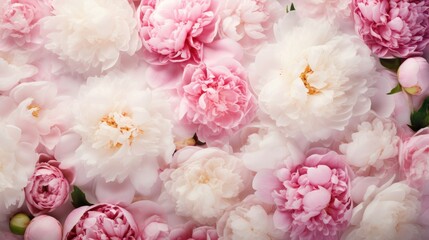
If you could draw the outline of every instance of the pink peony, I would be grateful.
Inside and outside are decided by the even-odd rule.
[[[387,58],[399,57],[403,58],[413,56],[422,55],[424,48],[429,44],[429,1],[411,0],[352,0],[352,9],[354,13],[355,25],[355,29],[366,43],[378,57]]]
[[[337,239],[341,231],[345,230],[350,220],[352,212],[352,205],[350,189],[350,181],[344,158],[345,157],[327,149],[312,149],[308,154],[301,164],[290,168],[283,167],[274,171],[260,171],[255,177],[253,184],[256,191],[256,195],[267,198],[274,202],[277,208],[274,214],[274,224],[276,228],[290,232],[291,239]]]
[[[190,61],[199,62],[202,57],[203,45],[212,42],[217,33],[219,18],[216,13],[218,6],[218,0],[163,0],[155,1],[143,0],[137,10],[140,24],[140,36],[146,51],[146,60],[152,64],[163,65],[172,62],[185,62]]]
[[[186,122],[195,126],[196,132],[199,138],[204,141],[211,141],[225,137],[235,132],[252,120],[255,114],[256,106],[254,97],[250,91],[248,86],[246,72],[240,63],[232,59],[225,59],[220,63],[214,64],[210,67],[203,63],[199,65],[187,65],[185,69],[180,87],[178,88],[179,94],[182,98],[179,109],[179,114]]]
[[[400,163],[404,172],[406,178],[409,182],[411,186],[420,189],[429,181],[429,128],[424,128],[419,131],[414,135],[403,143],[400,149]]]
[[[401,85],[406,92],[412,95],[412,101],[414,109],[418,109],[422,104],[424,100],[429,94],[429,64],[425,58],[419,57],[414,57],[406,60],[401,64],[398,70],[398,80]]]
[[[41,45],[42,39],[39,32],[40,28],[39,24],[39,20],[46,16],[50,15],[51,7],[47,0],[11,0],[9,1],[2,1],[6,4],[0,4],[0,50],[6,51],[16,47],[31,49]]]
[[[59,162],[52,160],[50,161],[37,163],[33,174],[29,180],[27,185],[25,188],[25,195],[27,207],[34,216],[51,212],[62,205],[68,198],[70,191],[70,186],[69,181],[58,167],[59,167]]]
[[[42,216],[35,217],[26,228],[24,238],[26,240],[60,240],[62,236],[62,226],[60,222],[56,219],[50,216],[46,215],[40,215]]]
[[[90,207],[84,206],[76,209],[70,213],[65,221],[63,238],[64,240],[75,239],[92,239],[96,240],[107,239],[140,239],[137,225],[132,215],[126,210],[116,205],[108,204],[98,204]]]

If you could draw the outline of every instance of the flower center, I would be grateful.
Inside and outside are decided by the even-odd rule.
[[[209,175],[208,177],[206,173],[204,173],[200,175],[198,181],[198,183],[203,184],[207,184],[210,180]]]
[[[305,69],[300,75],[300,77],[304,85],[307,89],[307,94],[312,95],[319,93],[321,92],[316,88],[312,86],[308,83],[308,75],[313,73],[313,71],[309,65],[307,65]]]
[[[38,104],[32,103],[31,104],[27,106],[27,108],[31,113],[34,118],[38,118],[39,116],[40,110],[41,110],[40,106],[36,105]]]
[[[130,147],[135,138],[144,133],[144,131],[133,124],[133,122],[129,114],[125,112],[119,113],[110,113],[102,118],[100,121],[100,128],[97,132],[103,135],[107,133],[110,139],[109,142],[109,148],[118,148],[122,146],[126,141]]]

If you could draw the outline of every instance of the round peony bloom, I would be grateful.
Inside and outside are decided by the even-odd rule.
[[[392,58],[396,57],[403,58],[414,56],[422,55],[425,48],[429,43],[429,2],[414,0],[409,1],[401,0],[352,0],[352,10],[354,15],[355,25],[355,29],[364,41],[379,58]]]
[[[245,200],[233,207],[222,216],[217,223],[217,230],[221,240],[236,240],[247,239],[270,240],[280,240],[285,239],[284,233],[274,227],[272,209],[271,205],[265,204],[257,201],[256,197],[253,195],[249,195]]]
[[[153,91],[144,86],[144,82],[136,81],[127,73],[112,72],[108,75],[100,77],[89,77],[86,85],[82,86],[77,97],[73,110],[76,121],[73,130],[81,136],[81,144],[76,150],[75,158],[64,164],[74,166],[78,169],[81,178],[92,179],[97,178],[103,183],[115,182],[120,183],[130,180],[136,191],[147,195],[158,178],[158,172],[160,167],[170,162],[175,148],[172,132],[172,124],[170,120],[171,111],[169,103],[165,95],[158,91]]]
[[[338,31],[328,22],[323,22],[305,19],[299,19],[292,11],[276,25],[276,43],[265,46],[258,53],[249,73],[250,82],[258,97],[260,109],[288,136],[298,138],[305,138],[310,141],[316,141],[328,138],[343,131],[351,122],[369,111],[371,107],[371,97],[374,93],[372,87],[375,82],[375,61],[371,56],[371,52],[356,36],[344,34]]]
[[[180,216],[192,217],[196,221],[203,224],[214,224],[219,217],[223,214],[226,209],[236,203],[240,200],[240,194],[246,189],[250,174],[243,164],[242,160],[228,153],[216,148],[208,148],[204,149],[197,147],[186,147],[175,153],[174,159],[177,163],[176,169],[168,169],[163,172],[162,175],[166,192],[173,198],[176,213]]]
[[[29,179],[27,186],[25,188],[25,198],[27,206],[31,213],[36,216],[54,211],[57,208],[67,201],[70,193],[70,184],[62,172],[58,167],[59,163],[53,160],[52,161],[37,163],[33,175]]]
[[[202,58],[202,53],[204,45],[213,41],[216,35],[219,22],[219,18],[217,14],[218,4],[218,0],[165,0],[153,1],[143,0],[137,10],[140,24],[140,34],[145,50],[145,60],[152,64],[159,65],[163,65],[172,62],[199,62]]]
[[[232,59],[223,59],[218,62],[214,63],[209,66],[203,63],[199,65],[194,65],[188,64],[184,71],[181,83],[178,89],[181,100],[179,108],[179,117],[188,123],[195,126],[198,138],[203,141],[212,141],[222,139],[232,134],[247,124],[254,118],[256,110],[255,98],[250,91],[248,86],[246,72],[239,62]]]
[[[408,94],[412,95],[411,99],[413,104],[414,109],[419,109],[423,102],[426,97],[429,96],[429,65],[428,61],[424,58],[420,57],[413,57],[405,60],[399,67],[397,73],[398,80],[402,87]]]
[[[227,0],[222,2],[219,14],[221,18],[219,29],[220,36],[224,38],[229,38],[239,43],[245,49],[247,53],[254,53],[265,42],[273,37],[272,27],[274,22],[276,22],[284,12],[284,9],[278,1],[268,0]]]
[[[424,128],[419,131],[410,138],[404,141],[400,149],[400,163],[403,170],[406,178],[413,187],[420,189],[428,184],[429,178],[429,128]]]
[[[417,222],[418,216],[420,215],[421,203],[419,199],[420,195],[417,190],[413,189],[403,182],[398,182],[380,189],[370,194],[365,194],[366,198],[362,203],[354,208],[353,213],[353,217],[349,228],[342,237],[342,239],[349,240],[379,239],[400,240],[404,239],[415,240],[419,240],[423,239],[421,233],[421,227]]]
[[[284,167],[271,171],[261,171],[256,174],[253,184],[256,191],[256,195],[265,200],[269,200],[275,203],[276,209],[273,217],[275,227],[281,230],[289,232],[291,239],[337,239],[342,231],[346,229],[349,223],[352,212],[352,205],[350,187],[350,177],[346,168],[344,156],[338,154],[332,151],[325,149],[312,149],[307,153],[307,157],[303,160],[301,164],[291,167]]]
[[[34,147],[30,144],[21,141],[21,130],[15,126],[11,125],[5,125],[4,123],[0,123],[0,198],[0,212],[11,207],[11,206],[15,205],[19,207],[24,201],[24,188],[27,184],[28,179],[33,173],[35,164],[36,164],[38,157],[34,150]]]
[[[58,220],[53,217],[46,215],[42,215],[34,218],[27,227],[25,231],[24,240],[58,240],[62,239],[62,225]]]
[[[48,0],[39,0],[35,1],[31,0],[9,0],[0,2],[0,50],[7,51],[17,47],[26,50],[33,50],[42,44],[43,39],[40,33],[40,20],[46,16],[50,15],[51,7]]]
[[[381,119],[376,117],[372,120],[364,121],[359,124],[356,131],[351,134],[350,138],[340,145],[340,150],[346,157],[346,162],[354,169],[356,174],[362,176],[371,176],[389,173],[396,174],[398,170],[398,156],[400,140],[399,136],[397,136],[397,130],[394,122],[387,119]]]
[[[84,206],[74,210],[68,215],[65,221],[64,226],[63,239],[67,240],[76,239],[93,239],[97,240],[108,239],[141,239],[139,235],[139,230],[133,216],[125,209],[116,205],[108,204],[98,204],[90,207]]]
[[[47,41],[46,48],[59,56],[59,58],[69,63],[76,71],[83,72],[90,70],[102,71],[110,68],[116,64],[119,58],[121,53],[133,54],[141,47],[141,43],[139,39],[136,19],[134,17],[134,10],[127,0],[76,0],[72,1],[52,1],[53,15],[45,18],[43,24],[43,29],[46,34]]]

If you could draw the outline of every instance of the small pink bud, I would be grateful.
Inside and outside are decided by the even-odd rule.
[[[61,240],[62,236],[62,226],[58,220],[50,216],[46,215],[41,215],[34,218],[27,227],[24,237],[25,240]]]
[[[419,94],[427,89],[429,81],[429,64],[424,58],[420,57],[413,57],[415,58],[410,58],[404,61],[400,66],[398,70],[398,80],[402,87],[407,88],[420,87],[421,91],[416,94]]]

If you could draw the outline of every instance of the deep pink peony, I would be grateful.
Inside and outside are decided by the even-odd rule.
[[[274,171],[262,171],[257,173],[254,180],[253,185],[256,190],[256,195],[265,198],[269,197],[275,204],[277,208],[274,214],[274,224],[276,228],[290,232],[291,239],[338,239],[341,233],[348,226],[352,213],[352,205],[350,189],[350,181],[344,158],[345,157],[327,149],[312,149],[308,154],[301,164],[290,168],[283,167]]]
[[[246,71],[239,62],[232,59],[221,59],[223,60],[209,66],[203,63],[199,65],[187,65],[184,71],[182,81],[178,89],[179,94],[182,99],[179,108],[179,117],[195,127],[198,138],[204,141],[210,141],[226,137],[250,122],[254,117],[256,108],[255,99],[248,87]]]
[[[12,0],[8,1],[3,1],[5,4],[0,3],[0,50],[6,51],[18,46],[26,50],[34,48],[41,45],[42,41],[39,31],[40,31],[39,20],[48,15],[50,15],[51,7],[48,0]]]
[[[203,45],[212,42],[217,33],[217,29],[219,24],[219,17],[217,16],[218,0],[161,0],[157,1],[143,0],[137,10],[140,24],[140,36],[146,49],[145,54],[145,60],[153,64],[162,65],[172,62],[199,62],[202,57]]]
[[[429,182],[429,128],[424,128],[419,131],[411,137],[409,139],[405,140],[400,149],[400,163],[404,172],[406,178],[412,187],[419,189],[424,188]]]
[[[418,56],[423,54],[423,50],[429,44],[429,1],[423,0],[352,0],[352,9],[354,13],[355,25],[355,29],[365,42],[378,57],[385,58]]]
[[[137,225],[132,215],[125,209],[116,205],[108,204],[99,204],[90,207],[84,206],[74,210],[68,216],[64,224],[64,233],[63,238],[64,240],[75,239],[92,239],[96,240],[107,239],[127,239],[131,240],[136,239],[140,239]]]
[[[51,212],[62,205],[69,198],[70,188],[69,180],[65,177],[63,173],[59,168],[59,162],[52,160],[51,161],[45,162],[37,163],[33,174],[29,180],[27,185],[25,188],[25,197],[27,206],[33,215],[39,215]]]

